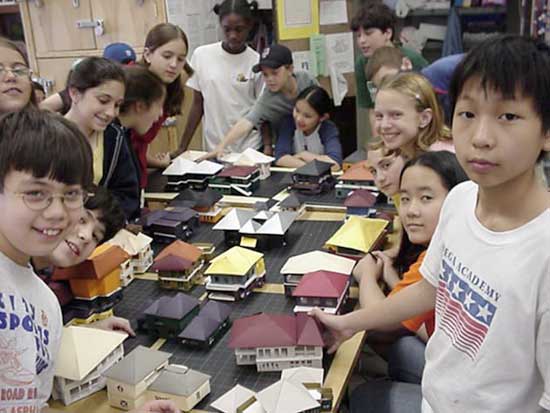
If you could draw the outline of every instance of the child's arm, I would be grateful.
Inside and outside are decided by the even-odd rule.
[[[260,131],[262,139],[263,147],[263,152],[264,154],[269,156],[273,156],[273,139],[271,131],[271,124],[268,122],[263,122],[260,128]]]
[[[295,156],[289,155],[284,155],[276,161],[276,165],[282,167],[294,168],[298,168],[306,164],[303,160]]]
[[[181,138],[178,149],[170,154],[170,158],[174,158],[178,156],[186,150],[204,114],[203,97],[201,92],[197,90],[193,90],[193,99],[191,108],[189,114],[185,129]]]
[[[254,126],[250,121],[245,118],[241,118],[228,132],[222,140],[213,151],[209,152],[208,154],[201,158],[201,160],[214,158],[218,158],[222,156],[226,147],[239,140],[250,133]]]
[[[381,330],[397,324],[405,320],[434,308],[435,302],[436,288],[427,281],[423,280],[383,300],[370,304],[364,308],[342,316],[329,315],[317,308],[313,309],[309,314],[315,317],[330,330],[332,336],[329,345],[329,353],[333,353],[342,343],[360,331]]]
[[[146,156],[147,166],[152,168],[163,169],[169,166],[170,164],[170,154],[168,153],[157,153],[156,155],[152,155],[147,152]]]
[[[39,104],[39,108],[42,110],[48,110],[54,112],[60,112],[63,106],[63,102],[61,97],[59,93],[55,93],[47,98]]]

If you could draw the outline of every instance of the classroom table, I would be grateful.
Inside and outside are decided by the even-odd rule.
[[[232,319],[262,311],[291,313],[294,304],[291,299],[285,297],[280,270],[288,257],[321,248],[323,244],[342,224],[345,210],[341,200],[337,200],[333,194],[324,194],[323,203],[316,204],[314,196],[310,205],[319,205],[308,210],[289,230],[287,247],[265,251],[266,275],[266,284],[244,300],[233,304]],[[257,373],[254,367],[236,365],[233,353],[226,345],[229,337],[228,332],[208,351],[186,349],[175,340],[155,339],[140,331],[136,338],[128,338],[124,344],[126,354],[138,345],[143,345],[172,353],[171,363],[183,364],[213,376],[211,380],[211,394],[192,412],[213,411],[208,405],[237,383],[258,391],[279,380],[280,372]],[[335,355],[323,358],[326,373],[324,386],[332,388],[334,399],[332,412],[337,412],[344,396],[346,387],[363,345],[365,333],[358,333],[339,348]],[[161,295],[174,295],[176,291],[159,289],[156,273],[147,273],[140,276],[124,290],[124,298],[114,309],[115,315],[127,318],[134,324],[148,300],[157,298]],[[120,412],[120,410],[110,407],[105,389],[87,398],[66,407],[57,402],[52,402],[50,412],[96,413]],[[284,188],[277,185],[270,185],[270,179],[278,183],[281,177],[280,171],[264,182],[264,188],[271,188],[271,192],[265,190],[252,198],[224,196],[223,201],[227,208],[234,205],[250,207],[258,200],[265,200],[267,196],[282,200],[287,194]],[[216,255],[227,249],[223,241],[223,233],[211,230],[212,224],[201,224],[188,242],[210,242],[216,244]],[[146,193],[146,201],[166,203],[178,194],[158,193]],[[189,293],[203,301],[206,297],[204,285],[198,285]],[[357,287],[352,287],[351,298],[357,299]]]

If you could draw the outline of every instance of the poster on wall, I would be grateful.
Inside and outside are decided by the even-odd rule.
[[[277,0],[276,4],[277,8],[277,20],[280,40],[285,40],[306,38],[319,33],[319,4],[318,0]]]
[[[168,22],[175,24],[182,28],[188,37],[190,45],[188,57],[190,57],[194,49],[202,45],[216,42],[220,40],[219,25],[218,17],[212,10],[214,6],[218,3],[218,0],[166,0],[166,6]]]

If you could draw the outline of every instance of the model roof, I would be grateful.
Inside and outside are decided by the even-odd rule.
[[[114,380],[130,384],[137,384],[159,367],[166,363],[171,355],[168,353],[148,348],[140,345],[136,348],[119,362],[102,374],[108,378]]]
[[[317,160],[314,160],[297,169],[294,172],[295,175],[316,176],[322,175],[328,172],[330,173],[331,168],[333,164]]]
[[[281,270],[281,274],[303,274],[320,270],[332,271],[350,275],[356,263],[354,260],[329,253],[321,251],[312,251],[307,253],[297,255],[289,258],[286,262]]]
[[[276,314],[271,314],[262,313],[242,318],[233,322],[229,344],[229,348],[248,348],[294,346],[298,345],[317,346],[323,346],[324,344],[320,329],[315,320],[304,313],[300,313],[296,315]]]
[[[92,253],[89,258],[78,265],[66,268],[56,268],[54,275],[54,280],[62,280],[76,278],[101,279],[119,267],[122,263],[130,258],[128,254],[121,248],[115,245],[105,243],[98,246]]]
[[[235,208],[230,210],[228,214],[213,227],[214,230],[230,230],[239,231],[245,223],[253,217],[256,213],[255,211]]]
[[[194,191],[190,189],[186,189],[180,192],[179,195],[170,202],[170,206],[182,206],[192,208],[209,208],[221,199],[222,199],[222,195],[217,191],[208,188],[204,191]]]
[[[232,309],[228,304],[223,303],[213,300],[208,300],[202,307],[200,311],[199,316],[206,316],[215,320],[221,322],[227,319],[231,313]]]
[[[256,234],[261,227],[263,227],[261,223],[253,219],[251,219],[245,223],[240,229],[240,233],[247,234]]]
[[[282,211],[273,215],[257,230],[256,234],[275,235],[284,235],[289,228],[298,216],[298,213],[291,211]]]
[[[159,259],[155,259],[155,260],[151,268],[154,271],[183,271],[188,269],[193,266],[193,262],[190,261],[175,255],[168,255]]]
[[[341,273],[326,271],[316,271],[304,275],[297,286],[291,294],[295,297],[299,296],[304,297],[338,298],[344,293],[349,282],[349,276]]]
[[[281,375],[281,380],[287,380],[297,384],[317,384],[322,385],[323,383],[324,370],[321,368],[315,368],[309,367],[301,366],[299,367],[286,369],[282,370]]]
[[[140,232],[137,235],[125,229],[121,229],[111,240],[108,241],[109,244],[118,246],[122,248],[127,254],[132,255],[136,255],[145,248],[150,245],[153,239],[150,237]]]
[[[297,413],[311,410],[320,406],[319,402],[315,400],[309,392],[303,385],[294,383],[287,380],[280,380],[257,393],[256,397],[267,413]]]
[[[252,174],[258,170],[257,166],[234,165],[232,166],[227,166],[216,176],[223,177],[246,177]]]
[[[187,260],[192,262],[196,262],[202,255],[202,251],[197,247],[193,245],[180,240],[176,240],[163,249],[157,256],[154,262],[170,255],[179,257]]]
[[[151,304],[144,312],[145,315],[149,315],[157,317],[178,320],[183,318],[196,307],[199,305],[199,300],[183,293],[179,293],[172,297],[166,296],[161,297]]]
[[[298,208],[305,203],[303,201],[298,194],[294,193],[290,193],[279,205],[280,207],[287,208]]]
[[[379,219],[365,218],[357,216],[351,216],[336,232],[325,244],[332,245],[352,249],[366,253],[370,250],[383,233],[388,224],[388,221]]]
[[[217,163],[206,160],[197,163],[193,161],[181,157],[177,157],[179,158],[174,159],[170,166],[169,166],[164,170],[163,175],[174,175],[176,176],[188,174],[209,175],[213,175],[220,171],[223,167],[222,165]]]
[[[216,330],[220,326],[219,322],[213,319],[206,316],[199,315],[194,318],[191,321],[187,326],[178,336],[178,338],[183,339],[190,339],[195,340],[206,341]]]
[[[176,207],[171,210],[164,210],[164,215],[163,213],[162,219],[171,220],[181,222],[186,222],[193,218],[198,217],[198,213],[190,208],[182,207]]]
[[[373,193],[366,189],[356,189],[350,193],[344,201],[344,205],[347,207],[372,207],[376,203],[377,197]]]
[[[157,379],[153,382],[149,388],[150,391],[165,393],[174,395],[187,397],[193,394],[206,382],[210,379],[210,376],[184,366],[178,365],[168,365],[160,374]]]
[[[268,210],[278,202],[270,197],[269,199],[257,201],[254,204],[254,210],[258,211],[267,210]]]
[[[63,328],[61,343],[55,365],[56,368],[55,375],[72,380],[82,380],[122,343],[128,335],[124,333],[84,327],[71,326]]]
[[[211,260],[211,264],[205,272],[206,275],[213,274],[220,274],[241,276],[246,274],[250,269],[253,266],[263,257],[264,254],[237,246],[235,246]]]
[[[256,395],[253,391],[238,384],[213,402],[212,402],[210,406],[224,413],[236,413],[238,407],[240,406],[248,400]]]
[[[164,214],[164,210],[154,210],[141,217],[138,222],[145,227],[149,227],[150,226],[157,221],[157,220],[162,218]]]
[[[229,154],[223,157],[222,161],[233,164],[238,165],[253,165],[265,163],[269,163],[274,162],[275,158],[264,154],[252,148],[247,148],[241,153],[235,153]]]
[[[366,161],[362,161],[357,163],[352,166],[337,179],[343,181],[368,181],[373,182],[374,178],[372,174],[368,169]]]

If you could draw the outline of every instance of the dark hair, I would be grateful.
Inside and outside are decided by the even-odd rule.
[[[355,32],[362,28],[366,30],[373,28],[380,29],[383,33],[388,29],[392,29],[392,40],[395,33],[396,17],[393,11],[387,6],[380,1],[373,1],[362,7],[361,7],[352,19],[350,27],[353,32]]]
[[[85,202],[85,208],[89,210],[99,210],[101,214],[99,220],[105,227],[104,238],[98,243],[111,239],[118,231],[124,227],[126,219],[123,211],[118,201],[106,187],[94,186],[89,192],[93,195]]]
[[[0,47],[8,48],[20,54],[24,61],[26,66],[30,67],[27,53],[25,48],[25,44],[21,42],[15,42],[11,40],[4,37],[0,36]],[[31,93],[29,103],[35,106],[36,102],[36,97],[34,89],[35,88],[31,88]]]
[[[385,66],[399,70],[401,69],[403,58],[404,56],[400,48],[386,46],[375,50],[368,60],[365,66],[365,75],[367,80],[371,81],[372,79],[381,68]]]
[[[6,176],[12,171],[28,172],[37,178],[46,177],[70,185],[80,184],[84,188],[88,188],[91,184],[93,179],[92,166],[92,153],[91,148],[87,140],[74,123],[65,119],[60,115],[45,111],[40,111],[34,108],[30,108],[7,114],[0,118],[0,190],[2,190]]]
[[[34,91],[38,91],[37,90],[42,92],[45,93],[45,89],[44,89],[43,85],[36,81],[32,81],[32,87]]]
[[[125,76],[121,65],[117,63],[102,57],[97,57],[88,57],[82,60],[75,65],[70,73],[68,81],[68,87],[73,88],[83,93],[88,89],[96,87],[107,81],[119,81],[125,85]]]
[[[295,101],[304,100],[316,111],[319,116],[329,113],[332,109],[332,104],[331,99],[327,92],[322,87],[318,86],[310,86],[299,93]]]
[[[179,27],[170,23],[160,23],[153,27],[148,33],[146,38],[144,47],[153,53],[157,48],[171,41],[178,39],[183,40],[188,52],[189,48],[189,41],[184,31]],[[166,86],[167,92],[164,107],[164,113],[169,116],[174,116],[180,114],[184,98],[184,91],[180,74],[173,82]],[[194,72],[186,60],[184,69],[188,76],[191,76]],[[143,58],[142,63],[147,66],[149,65]]]
[[[223,17],[233,13],[238,15],[242,17],[246,20],[250,21],[255,19],[255,13],[258,9],[258,1],[251,1],[250,3],[246,0],[224,0],[223,2],[214,6],[213,11],[215,14],[219,16],[220,22]]]
[[[432,170],[438,175],[444,187],[449,191],[455,186],[462,182],[469,180],[454,154],[448,151],[436,151],[434,152],[426,152],[406,162],[401,172],[400,179],[401,180],[405,171],[409,168],[416,165],[423,166]],[[402,230],[402,234],[399,251],[393,265],[400,274],[406,272],[411,265],[417,260],[419,255],[427,248],[423,245],[412,244],[405,230]]]
[[[550,130],[550,107],[548,103],[550,99],[550,48],[545,43],[528,38],[515,35],[503,35],[489,38],[471,50],[457,66],[451,81],[449,93],[451,113],[454,113],[456,103],[467,81],[473,78],[479,78],[481,86],[485,92],[489,90],[500,92],[507,99],[513,99],[518,91],[524,97],[533,99],[534,109],[541,119],[544,132]]]
[[[124,101],[120,108],[120,113],[125,113],[129,110],[131,106],[137,102],[144,102],[148,107],[153,103],[161,99],[165,96],[166,90],[164,83],[153,73],[145,67],[137,65],[124,67],[124,70],[126,78],[126,85]]]

